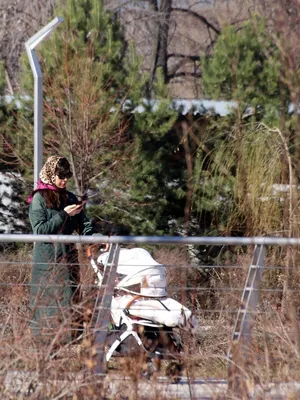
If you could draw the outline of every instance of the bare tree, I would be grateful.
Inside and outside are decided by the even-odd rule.
[[[8,93],[13,94],[15,90],[19,87],[18,80],[19,60],[21,53],[25,51],[24,45],[25,41],[40,29],[48,20],[52,14],[56,0],[0,0],[0,52],[1,58],[4,62]]]
[[[139,54],[144,57],[143,69],[150,73],[152,83],[158,66],[162,68],[165,77],[165,81],[169,86],[172,97],[186,97],[193,98],[198,97],[202,94],[200,57],[212,53],[214,43],[221,30],[223,24],[238,24],[245,19],[247,12],[247,6],[240,0],[233,0],[229,2],[225,0],[204,1],[190,0],[130,0],[126,1],[116,0],[103,0],[105,8],[116,13],[117,17],[120,17],[126,35],[126,39],[135,43]],[[19,79],[18,75],[20,54],[24,51],[24,45],[25,41],[47,23],[52,16],[57,0],[0,0],[0,55],[4,61],[7,86],[7,92],[12,93],[19,88]]]
[[[156,25],[155,34],[153,44],[154,51],[153,56],[153,61],[151,67],[151,71],[150,80],[153,84],[157,68],[161,68],[166,82],[168,74],[167,63],[168,46],[169,26],[170,16],[171,14],[172,0],[162,0],[159,5],[157,0],[150,0],[150,8],[158,14],[158,18],[155,25]]]
[[[105,1],[105,6],[114,11],[120,16],[127,38],[135,42],[139,52],[144,58],[143,68],[150,74],[152,83],[158,66],[163,69],[165,81],[169,87],[171,96],[175,97],[194,98],[203,95],[201,80],[201,56],[211,54],[216,39],[220,33],[224,24],[240,24],[249,16],[247,6],[240,0],[233,0],[229,2],[225,0],[209,0],[205,1],[189,0],[165,0],[161,1],[155,0],[145,0],[121,2],[120,0]]]

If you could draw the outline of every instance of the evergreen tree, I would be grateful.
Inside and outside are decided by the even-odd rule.
[[[210,58],[204,58],[202,63],[203,75],[203,82],[206,94],[214,99],[225,99],[237,102],[237,113],[245,114],[250,113],[258,120],[272,121],[272,123],[279,118],[278,111],[280,104],[280,86],[279,82],[280,62],[279,51],[267,34],[264,20],[258,18],[254,18],[245,23],[239,30],[232,26],[225,27],[214,48],[214,55]]]
[[[91,195],[88,211],[92,216],[117,222],[122,221],[135,225],[143,216],[143,208],[132,206],[137,204],[136,194],[140,173],[149,173],[161,161],[162,155],[154,163],[146,156],[152,164],[140,170],[137,159],[144,156],[140,152],[148,149],[139,144],[148,136],[161,139],[169,130],[175,120],[174,112],[169,109],[171,101],[165,93],[158,92],[157,99],[155,92],[150,100],[146,98],[148,78],[140,72],[141,61],[135,52],[133,45],[125,42],[119,22],[115,15],[105,11],[101,0],[67,0],[65,6],[56,10],[55,14],[64,16],[64,22],[43,45],[40,50],[40,57],[44,80],[44,136],[45,154],[63,154],[70,159],[74,174],[75,190],[78,194],[84,194],[89,188]],[[32,93],[32,75],[28,67],[23,76],[24,87],[28,93]],[[140,114],[134,110],[141,105],[146,109]],[[152,146],[160,146],[159,141]],[[22,132],[29,132],[29,127]],[[140,197],[146,196],[146,191]],[[148,189],[153,193],[153,188]]]
[[[163,81],[162,71],[158,69],[154,86],[154,91],[156,95],[155,101],[149,101],[144,104],[145,111],[141,113],[135,113],[133,126],[134,138],[134,147],[132,156],[131,171],[127,171],[130,181],[130,199],[127,222],[133,227],[135,234],[159,234],[178,233],[183,217],[186,181],[185,165],[181,160],[177,160],[174,154],[179,145],[179,139],[174,130],[174,125],[179,115],[171,106],[171,101],[168,96],[167,89]]]
[[[121,150],[126,134],[126,123],[123,112],[124,103],[132,93],[139,92],[143,84],[143,78],[136,75],[141,61],[135,56],[129,57],[126,45],[118,21],[110,14],[104,11],[101,0],[68,0],[64,8],[58,8],[55,13],[64,17],[64,22],[49,41],[45,43],[41,49],[41,62],[44,78],[44,91],[45,95],[44,108],[44,137],[45,153],[58,153],[63,154],[69,158],[71,162],[75,180],[75,188],[78,194],[83,194],[91,184],[91,180],[97,176],[107,179],[107,174],[112,164],[122,156]],[[28,87],[28,76],[32,82],[31,74],[27,70],[24,87]]]
[[[232,114],[214,127],[215,142],[207,169],[203,168],[204,156],[200,151],[198,159],[198,180],[202,184],[195,187],[196,200],[203,210],[203,204],[210,204],[215,215],[215,221],[222,221],[220,229],[228,233],[236,231],[240,234],[269,234],[277,230],[282,230],[282,219],[281,206],[278,198],[281,194],[273,195],[274,184],[285,183],[285,172],[287,168],[285,145],[278,134],[271,133],[262,123],[278,128],[283,118],[288,124],[283,128],[289,130],[292,121],[289,117],[289,93],[286,86],[280,82],[280,70],[281,66],[279,50],[268,35],[263,21],[255,17],[247,22],[237,31],[232,27],[227,27],[219,37],[212,58],[203,60],[203,80],[206,91],[214,99],[224,98],[236,101],[236,107],[232,109]]]

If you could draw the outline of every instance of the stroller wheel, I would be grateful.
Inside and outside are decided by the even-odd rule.
[[[180,377],[183,369],[183,366],[181,362],[180,362],[172,361],[174,362],[170,362],[166,368],[166,375],[172,383],[177,383],[180,381]]]

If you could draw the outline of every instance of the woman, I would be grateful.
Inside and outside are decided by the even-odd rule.
[[[77,251],[74,244],[52,243],[35,243],[34,250],[30,297],[30,301],[33,312],[33,317],[31,324],[34,335],[38,337],[38,341],[49,343],[55,334],[62,342],[69,341],[78,334],[79,314],[75,309],[79,302],[79,268]],[[36,189],[28,200],[30,204],[29,209],[29,217],[34,234],[69,235],[76,231],[79,235],[90,235],[94,233],[90,222],[83,210],[83,203],[79,204],[77,197],[67,190],[67,182],[72,176],[68,160],[63,157],[52,156],[47,160],[40,173],[40,178]]]

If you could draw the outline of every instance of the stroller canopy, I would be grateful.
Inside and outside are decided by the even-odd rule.
[[[167,296],[166,283],[166,273],[164,265],[155,261],[147,250],[140,248],[134,248],[130,249],[120,249],[117,271],[117,273],[124,276],[116,286],[121,289],[136,285],[140,285],[139,294],[152,297],[162,297]],[[106,265],[108,257],[108,252],[105,252],[98,257],[98,262]]]

